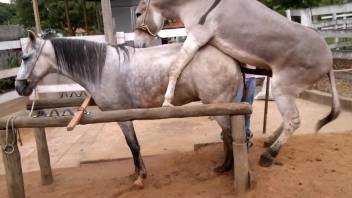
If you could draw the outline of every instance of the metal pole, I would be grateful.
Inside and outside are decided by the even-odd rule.
[[[264,117],[263,132],[263,134],[266,134],[267,122],[268,105],[269,95],[270,77],[268,76],[267,75],[266,89],[265,102]]]

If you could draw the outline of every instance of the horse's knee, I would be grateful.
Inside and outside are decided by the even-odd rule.
[[[300,127],[301,123],[300,118],[299,116],[294,116],[296,117],[293,117],[286,121],[284,129],[286,129],[284,130],[290,133],[294,133],[293,132]]]

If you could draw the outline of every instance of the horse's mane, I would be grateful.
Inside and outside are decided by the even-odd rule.
[[[96,82],[101,80],[101,77],[106,58],[107,50],[107,45],[103,43],[99,43],[85,40],[75,39],[67,39],[58,38],[50,40],[52,44],[54,49],[58,67],[59,71],[65,71],[72,75],[75,78],[82,78],[87,80],[91,82]],[[129,51],[125,46],[121,45],[112,46],[118,51],[119,60],[121,55],[120,50],[123,52],[124,59],[125,61],[127,56],[129,59]],[[115,64],[119,65],[120,61]]]

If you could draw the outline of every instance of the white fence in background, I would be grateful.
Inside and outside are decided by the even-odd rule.
[[[350,39],[352,38],[352,3],[346,3],[346,4],[326,6],[311,8],[303,9],[287,10],[286,15],[289,19],[300,23],[305,26],[311,27],[315,29],[323,36],[327,38],[335,38],[335,44],[330,45],[330,49],[338,49],[342,47],[352,47],[352,43],[343,41],[343,38]],[[351,59],[352,53],[344,52],[340,52],[335,54],[337,58],[342,58]]]

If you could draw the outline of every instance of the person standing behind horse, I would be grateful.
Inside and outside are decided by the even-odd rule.
[[[234,103],[246,102],[252,105],[254,101],[255,90],[256,86],[256,79],[255,75],[251,74],[245,74],[245,80],[241,82],[236,95],[233,101]],[[253,137],[250,124],[251,114],[246,114],[245,117],[245,130],[247,142],[247,146],[250,147],[254,144],[249,140]],[[251,69],[255,69],[255,67],[253,66],[247,65],[245,66]],[[246,88],[246,94],[244,94],[244,85]]]

